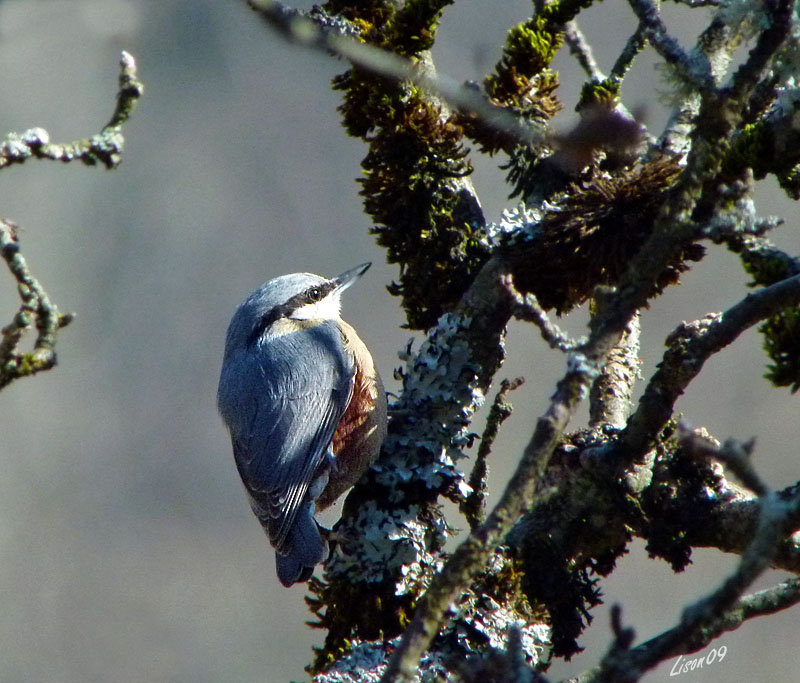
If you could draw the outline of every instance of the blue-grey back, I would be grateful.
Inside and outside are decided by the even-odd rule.
[[[248,492],[258,505],[269,512],[268,531],[277,548],[283,542],[305,494],[323,460],[339,419],[346,409],[352,389],[353,360],[345,348],[337,321],[297,324],[297,330],[278,334],[267,333],[247,344],[248,330],[257,323],[249,318],[255,309],[267,310],[268,297],[263,297],[239,308],[244,315],[240,321],[233,320],[218,392],[219,409],[231,433],[238,467]]]

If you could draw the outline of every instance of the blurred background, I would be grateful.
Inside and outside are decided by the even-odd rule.
[[[0,4],[0,135],[42,125],[54,141],[65,142],[98,132],[113,110],[120,50],[129,50],[137,60],[147,93],[124,131],[127,145],[122,166],[114,172],[34,161],[2,172],[0,215],[19,222],[21,247],[30,267],[59,307],[78,316],[59,336],[57,369],[10,385],[0,397],[0,680],[54,683],[268,681],[300,680],[322,633],[308,630],[303,585],[285,590],[275,579],[273,553],[246,503],[214,401],[226,325],[237,303],[262,281],[286,272],[306,270],[330,276],[369,259],[374,267],[345,298],[344,314],[371,347],[390,391],[398,352],[410,337],[397,303],[384,288],[397,273],[374,244],[357,192],[363,144],[344,136],[328,82],[345,64],[289,45],[263,27],[241,0],[37,0],[3,0]],[[757,436],[756,462],[769,483],[779,488],[799,479],[797,398],[767,385],[759,336],[752,331],[711,361],[679,405],[687,418],[721,438]],[[716,585],[736,560],[713,551],[696,552],[694,565],[677,577],[636,543],[603,587],[608,601],[623,604],[625,621],[644,639],[674,624],[684,604]],[[440,71],[456,78],[479,80],[493,68],[510,26],[531,16],[528,0],[461,0],[447,9],[435,53]],[[532,328],[515,324],[509,334],[509,359],[502,376],[528,378],[513,398],[516,409],[493,452],[491,485],[496,499],[565,365]],[[708,259],[647,311],[643,319],[643,373],[648,377],[662,353],[663,339],[676,325],[728,307],[744,295],[747,278],[733,255],[713,248]],[[797,679],[794,651],[800,611],[754,621],[717,642],[728,649],[723,661],[683,677],[699,680]],[[601,67],[607,72],[635,24],[626,2],[607,0],[581,19]],[[654,133],[664,125],[666,89],[649,54],[641,56],[622,93],[628,108],[642,107]],[[796,209],[769,181],[759,188],[760,211],[788,219],[773,238],[793,255],[800,251]],[[495,161],[475,158],[475,183],[489,220],[497,220],[509,194]],[[586,653],[551,670],[556,676],[572,675],[597,662],[611,639],[606,605],[582,640]],[[583,77],[564,49],[557,60],[566,108],[557,125],[568,126]],[[688,48],[707,15],[667,6],[669,20]],[[0,270],[0,325],[7,325],[18,305],[14,282],[3,266]],[[581,334],[586,317],[580,310],[563,324]],[[667,662],[647,680],[667,679],[673,662]],[[774,572],[759,585],[771,585],[781,577]]]

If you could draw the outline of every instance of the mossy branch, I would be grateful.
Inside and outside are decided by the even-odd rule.
[[[593,683],[619,681],[637,681],[643,673],[670,657],[700,649],[726,630],[737,628],[745,619],[786,608],[800,602],[797,580],[791,580],[765,594],[741,597],[747,588],[770,566],[782,539],[795,528],[800,518],[800,491],[796,490],[788,496],[771,491],[751,474],[749,478],[760,494],[758,500],[759,511],[757,528],[735,571],[713,591],[685,609],[677,626],[635,648],[630,648],[632,638],[625,643],[616,642],[597,669],[582,675],[579,680]],[[706,449],[705,455],[731,461],[718,449]]]
[[[300,12],[288,8],[282,3],[272,0],[247,0],[247,4],[269,25],[289,41],[317,50],[332,53],[347,60],[365,72],[396,81],[407,81],[441,98],[455,108],[473,112],[489,126],[528,142],[537,143],[542,140],[541,135],[524,125],[513,113],[492,105],[473,88],[427,71],[418,69],[412,61],[387,51],[351,38],[342,31],[315,21],[320,14],[307,16]]]
[[[502,58],[483,87],[448,89],[447,81],[435,73],[429,49],[444,2],[369,2],[360,7],[336,1],[306,15],[269,0],[249,0],[260,15],[290,39],[347,58],[354,68],[336,79],[346,129],[370,144],[362,193],[380,243],[401,269],[401,281],[391,290],[403,295],[411,325],[427,328],[427,339],[416,353],[404,354],[403,388],[380,463],[348,497],[324,581],[314,581],[312,607],[329,635],[313,672],[337,681],[331,661],[369,654],[384,663],[403,632],[383,680],[410,678],[435,634],[439,644],[473,617],[478,592],[494,600],[501,579],[509,614],[539,613],[540,596],[525,587],[531,565],[517,543],[524,522],[509,536],[524,511],[546,535],[609,528],[556,548],[566,576],[581,578],[574,592],[572,630],[560,623],[559,604],[544,599],[555,654],[574,652],[589,609],[599,600],[589,570],[605,576],[634,533],[648,538],[648,550],[680,569],[702,538],[721,548],[727,541],[709,532],[707,538],[675,509],[687,500],[696,517],[729,529],[737,514],[757,526],[751,500],[735,499],[715,467],[697,464],[675,437],[674,399],[693,380],[707,358],[732,342],[741,331],[798,301],[798,282],[787,274],[720,314],[684,327],[668,340],[669,349],[633,417],[627,418],[638,361],[635,329],[621,346],[620,339],[638,312],[705,254],[701,240],[760,235],[775,224],[747,213],[752,174],[765,149],[792,148],[789,109],[770,113],[778,79],[767,74],[785,46],[791,23],[788,1],[765,2],[755,48],[725,85],[726,68],[742,30],[719,10],[691,52],[685,52],[669,34],[652,0],[630,0],[640,25],[621,52],[610,77],[604,80],[572,20],[588,1],[537,2],[534,17],[510,29]],[[464,498],[463,474],[456,464],[472,441],[469,424],[501,361],[503,332],[511,315],[537,323],[548,342],[568,353],[569,365],[498,506],[485,518],[470,510],[472,533],[447,560],[442,548],[448,531],[437,501]],[[622,106],[620,82],[647,41],[670,66],[680,101],[660,142],[650,139]],[[470,168],[463,138],[476,139],[485,151],[509,151],[508,176],[527,203],[501,225],[484,225],[480,210],[466,210],[461,191],[478,202],[467,178]],[[590,78],[580,97],[581,124],[565,136],[549,135],[546,121],[559,107],[551,62],[563,39],[574,49]],[[544,311],[562,313],[591,298],[591,335],[577,342],[565,337]],[[752,565],[714,599],[714,619],[736,603],[755,571]],[[590,429],[567,435],[564,430],[572,412],[594,382]],[[783,530],[771,536],[773,562],[793,567],[799,558]],[[633,633],[619,617],[615,654],[633,652]],[[550,506],[563,505],[574,525],[563,525]],[[726,499],[698,503],[707,485]],[[739,537],[734,548],[749,562],[754,553]],[[498,110],[510,116],[514,125],[494,127]],[[706,612],[689,630],[699,634],[711,618]],[[787,169],[771,165],[765,172],[792,176],[794,163]],[[412,289],[434,277],[436,292]],[[438,645],[429,651],[429,663],[444,650]],[[543,549],[538,535],[528,556]],[[474,482],[484,477],[480,456]]]

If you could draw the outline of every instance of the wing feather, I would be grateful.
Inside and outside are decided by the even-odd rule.
[[[319,473],[337,425],[349,402],[352,391],[354,371],[353,360],[343,347],[341,334],[335,323],[324,322],[301,331],[266,338],[256,345],[230,358],[220,383],[219,402],[221,411],[231,432],[237,466],[252,503],[276,550],[281,551],[297,514],[314,479]]]

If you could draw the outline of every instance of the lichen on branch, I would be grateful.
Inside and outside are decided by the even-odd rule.
[[[72,320],[73,314],[61,314],[37,278],[33,276],[21,251],[16,223],[0,218],[0,253],[16,281],[21,304],[11,323],[2,328],[0,344],[0,390],[14,380],[52,368],[57,363],[56,346],[57,332]],[[21,134],[9,133],[0,145],[0,170],[34,159],[56,160],[66,163],[77,160],[91,166],[99,163],[111,170],[119,165],[124,143],[122,128],[134,112],[136,104],[143,93],[143,85],[139,79],[134,59],[129,53],[123,52],[120,59],[119,87],[116,106],[110,120],[99,133],[89,138],[63,144],[51,142],[48,132],[41,128],[32,128]],[[31,350],[26,351],[21,346],[27,332],[34,327],[38,330]]]

